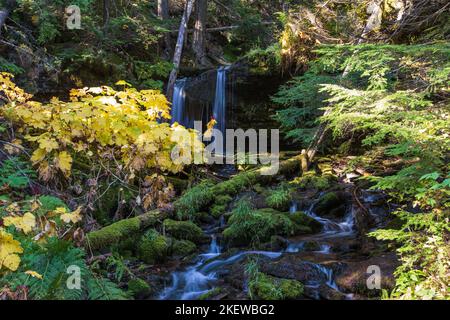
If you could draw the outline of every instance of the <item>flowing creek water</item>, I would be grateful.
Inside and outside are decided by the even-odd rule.
[[[214,233],[223,228],[224,221],[222,217],[216,225],[210,226],[204,231],[211,237],[211,241],[207,251],[199,255],[192,265],[183,270],[172,273],[171,285],[165,288],[159,296],[159,299],[179,300],[193,300],[206,293],[214,289],[214,285],[219,278],[219,273],[226,267],[242,261],[245,257],[252,256],[258,256],[270,259],[275,260],[286,254],[297,254],[305,251],[306,241],[290,242],[285,250],[276,252],[251,250],[247,251],[240,251],[230,256],[226,256],[217,240],[219,234]],[[315,254],[327,255],[331,253],[333,249],[330,243],[336,238],[355,236],[354,225],[353,209],[349,209],[346,215],[342,221],[337,221],[317,216],[314,212],[314,204],[305,213],[322,224],[323,228],[321,232],[309,238],[309,242],[312,239],[319,244],[319,249],[312,252]],[[325,284],[334,290],[340,291],[334,280],[333,271],[323,265],[311,262],[307,262],[319,272],[323,274],[324,283],[316,281],[309,281],[304,285],[311,289],[317,289],[320,285]],[[291,212],[297,212],[298,204],[294,202],[291,206]],[[351,299],[351,294],[346,296]],[[222,254],[226,257],[221,258]],[[317,294],[316,299],[320,298]]]

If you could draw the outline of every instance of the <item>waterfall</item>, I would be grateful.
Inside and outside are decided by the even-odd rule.
[[[228,66],[226,67],[220,67],[217,72],[216,88],[214,101],[212,111],[213,118],[218,122],[214,128],[222,132],[223,137],[225,137],[226,131],[226,92],[227,76],[227,72],[230,67]],[[224,150],[215,150],[221,152]]]
[[[185,125],[185,104],[186,96],[185,87],[187,82],[186,78],[176,81],[174,89],[173,101],[172,105],[171,114],[172,117],[171,122],[172,124],[177,122],[181,125]]]

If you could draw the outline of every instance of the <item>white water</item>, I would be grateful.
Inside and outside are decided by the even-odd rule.
[[[185,87],[188,80],[184,78],[176,81],[174,88],[173,100],[172,104],[171,113],[172,118],[171,121],[172,124],[176,122],[181,125],[185,125],[185,113],[184,115],[185,108],[185,104],[186,96]]]

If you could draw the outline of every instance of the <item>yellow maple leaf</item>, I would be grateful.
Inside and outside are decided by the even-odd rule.
[[[16,271],[20,263],[20,257],[17,255],[24,252],[21,246],[19,241],[13,239],[13,236],[2,229],[4,228],[0,228],[0,271],[4,267],[12,271]]]
[[[32,231],[36,224],[36,219],[34,215],[29,212],[28,212],[23,215],[24,216],[18,217],[5,217],[3,220],[4,225],[7,226],[13,225],[18,229],[22,230],[25,234],[27,234]]]
[[[41,138],[39,141],[39,146],[40,148],[46,150],[44,151],[50,152],[53,150],[58,149],[59,145],[58,145],[57,141],[51,138]]]
[[[45,149],[37,148],[33,153],[30,160],[35,164],[35,163],[39,162],[45,158],[46,153],[47,153]]]
[[[72,165],[72,158],[68,152],[64,151],[63,151],[59,153],[57,159],[57,166],[66,176],[70,174],[71,169]]]
[[[25,271],[25,274],[29,275],[35,278],[42,279],[43,279],[43,276],[37,272],[32,270],[29,270]]]
[[[74,224],[82,220],[81,211],[81,207],[78,207],[76,210],[70,213],[64,213],[60,215],[61,220],[65,222],[66,223],[74,223]],[[64,209],[63,207],[64,211],[67,211]],[[60,209],[62,208],[57,208]]]

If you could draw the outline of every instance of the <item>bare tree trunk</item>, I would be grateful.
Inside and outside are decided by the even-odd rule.
[[[195,0],[187,0],[185,10],[181,21],[176,45],[173,60],[173,64],[174,66],[170,74],[169,79],[167,90],[167,97],[169,101],[172,101],[175,82],[177,78],[179,68],[181,60],[182,53],[185,35],[189,19],[192,12]]]
[[[207,14],[207,10],[208,0],[197,0],[195,9],[196,13],[196,20],[194,30],[192,48],[196,59],[196,63],[201,66],[206,66],[210,65],[210,63],[206,56],[206,49],[205,45],[206,29]]]

